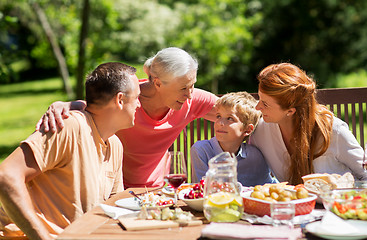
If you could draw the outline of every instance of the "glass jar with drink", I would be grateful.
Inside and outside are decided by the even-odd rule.
[[[234,222],[239,221],[243,213],[243,200],[240,194],[240,190],[237,183],[237,159],[227,152],[224,152],[210,159],[209,164],[209,169],[206,174],[206,182],[204,190],[204,214],[207,219],[212,222]]]

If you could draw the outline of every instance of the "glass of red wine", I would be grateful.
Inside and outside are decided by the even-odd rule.
[[[170,168],[168,173],[164,177],[165,182],[171,186],[174,190],[175,206],[177,206],[177,190],[180,185],[185,182],[186,182],[187,178],[186,164],[183,153],[179,151],[169,151],[168,154],[168,160],[170,161],[169,166]]]

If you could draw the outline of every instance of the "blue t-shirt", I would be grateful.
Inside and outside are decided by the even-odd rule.
[[[242,143],[240,147],[239,151],[236,157],[238,162],[237,169],[237,177],[239,182],[244,186],[249,186],[262,185],[266,183],[274,183],[279,182],[274,178],[272,178],[269,168],[262,154],[259,149],[252,145]],[[211,138],[213,139],[207,140],[197,141],[191,148],[191,160],[194,167],[193,173],[193,177],[194,181],[200,180],[206,173],[208,169],[208,163],[211,158],[223,152],[223,151],[216,137]]]

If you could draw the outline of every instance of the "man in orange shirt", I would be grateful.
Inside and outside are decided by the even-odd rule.
[[[35,132],[24,141],[20,145],[0,166],[0,198],[3,209],[0,209],[0,234],[7,236],[21,235],[26,234],[29,239],[51,239],[62,232],[64,228],[83,214],[111,196],[115,193],[123,190],[122,171],[122,160],[123,152],[122,145],[118,138],[114,135],[116,131],[134,126],[135,111],[140,105],[138,98],[140,91],[135,68],[117,62],[101,64],[87,77],[86,86],[86,98],[87,106],[84,111],[71,111],[69,116],[64,123],[64,128],[59,130],[58,134],[46,133],[42,130]]]

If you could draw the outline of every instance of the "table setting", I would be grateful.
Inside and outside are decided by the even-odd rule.
[[[314,179],[321,179],[327,183],[317,191],[308,188],[303,184],[295,186],[289,185],[285,182],[246,187],[237,182],[235,170],[226,157],[220,156],[216,166],[202,179],[197,183],[185,183],[186,169],[185,163],[178,156],[173,156],[174,163],[165,175],[166,185],[162,188],[131,188],[119,193],[83,216],[72,224],[57,239],[88,239],[92,238],[107,239],[147,239],[170,239],[174,235],[179,239],[321,239],[363,239],[367,237],[367,183],[353,180],[347,174],[344,178],[354,183],[339,185],[332,182],[326,182],[332,179],[344,179],[339,175],[320,175],[305,176],[305,182]]]

